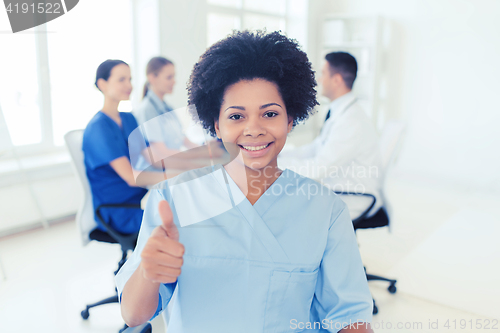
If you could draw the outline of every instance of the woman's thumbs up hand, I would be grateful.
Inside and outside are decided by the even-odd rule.
[[[179,241],[179,232],[173,220],[173,214],[167,201],[163,200],[159,204],[158,209],[162,224],[154,229],[141,254],[141,269],[145,279],[149,280],[156,283],[173,283],[181,273],[181,267],[183,263],[184,246]]]

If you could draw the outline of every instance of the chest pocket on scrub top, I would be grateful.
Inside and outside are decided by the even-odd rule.
[[[310,272],[301,272],[273,271],[271,274],[268,294],[267,297],[264,327],[264,332],[302,332],[304,328],[300,329],[293,324],[302,322],[304,326],[309,321],[311,305],[315,290],[318,273],[318,268],[314,271]]]

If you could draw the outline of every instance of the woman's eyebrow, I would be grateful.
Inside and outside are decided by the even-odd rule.
[[[272,105],[278,106],[282,108],[283,108],[282,106],[277,103],[267,103],[269,104],[265,104],[260,107],[260,109],[262,109],[266,108],[270,106],[274,106]]]
[[[224,111],[225,113],[228,109],[233,108],[238,109],[244,111],[245,111],[245,108],[242,106],[231,106],[229,107],[225,110]]]
[[[264,109],[266,108],[274,105],[283,108],[282,106],[277,103],[267,103],[269,104],[265,104],[259,107],[259,109]],[[246,110],[245,107],[241,106],[231,106],[224,110],[224,112],[231,108],[238,109],[244,111]]]

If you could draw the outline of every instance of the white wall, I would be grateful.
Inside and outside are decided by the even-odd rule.
[[[33,177],[34,173],[28,172],[31,180],[32,192],[26,182],[15,181],[12,184],[0,186],[0,236],[9,234],[41,225],[42,215],[47,220],[54,220],[75,214],[83,199],[83,195],[81,187],[76,178],[69,169],[69,164],[59,176],[43,177]],[[34,195],[41,210],[41,215],[38,209],[33,195]]]
[[[159,0],[133,0],[133,20],[134,24],[133,35],[134,48],[133,79],[134,88],[133,93],[133,99],[135,106],[140,103],[143,97],[143,88],[146,81],[146,67],[149,60],[153,57],[162,55],[160,51],[159,20],[160,16],[159,9]]]
[[[206,49],[206,0],[187,0],[183,1],[171,0],[160,0],[160,49],[162,54],[174,62],[176,69],[176,84],[174,88],[173,94],[167,97],[170,103],[175,107],[182,107],[187,105],[187,96],[186,85],[194,65]]]
[[[466,189],[500,192],[500,156],[499,152],[500,133],[497,129],[500,122],[500,107],[497,101],[500,88],[500,40],[498,36],[500,29],[500,1],[491,0],[339,0],[325,2],[328,13],[379,14],[390,23],[392,35],[391,52],[385,56],[384,63],[392,73],[389,93],[393,99],[391,115],[408,121],[409,130],[406,142],[400,157],[398,168],[401,172],[423,177],[433,181],[454,184]]]

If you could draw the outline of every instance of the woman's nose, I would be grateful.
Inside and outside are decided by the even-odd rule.
[[[256,137],[261,135],[265,135],[267,132],[265,128],[261,123],[260,120],[254,120],[250,119],[247,123],[247,126],[246,126],[243,134],[249,136]]]

